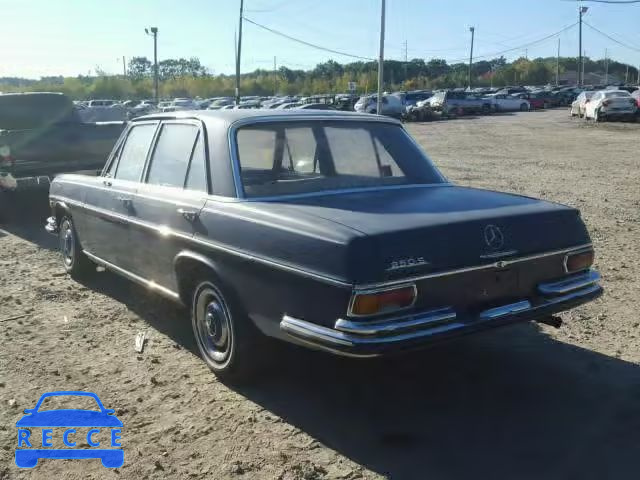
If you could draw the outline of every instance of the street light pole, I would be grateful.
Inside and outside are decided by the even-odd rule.
[[[472,71],[473,55],[474,39],[474,35],[475,29],[473,26],[469,28],[471,33],[470,59],[469,62],[468,83],[468,89],[471,90],[472,84]]]
[[[153,36],[154,44],[154,99],[157,105],[159,99],[158,80],[158,73],[157,50],[157,41],[158,27],[150,27],[149,29],[145,28],[145,34]]]
[[[383,74],[384,60],[384,48],[385,26],[385,0],[381,0],[381,14],[380,37],[379,53],[378,66],[378,79],[377,98],[377,102],[376,111],[378,115],[382,115],[382,96],[384,76]]]
[[[584,73],[581,74],[581,68],[583,72],[584,71],[583,57],[582,40],[582,26],[583,20],[582,22],[583,15],[588,11],[588,7],[584,7],[580,5],[579,8],[579,58],[577,71],[578,79],[578,86],[582,85],[584,81]]]
[[[560,38],[558,38],[557,56],[556,67],[556,86],[559,86],[559,69],[560,49]]]

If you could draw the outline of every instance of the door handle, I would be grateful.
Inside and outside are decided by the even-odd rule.
[[[127,208],[131,208],[132,206],[132,199],[128,197],[124,197],[118,196],[120,197],[116,197],[117,200],[123,203],[123,205]]]
[[[178,209],[177,210],[177,214],[178,213],[188,221],[193,223],[194,222],[195,222],[199,215],[199,212],[195,210],[192,210],[180,208]]]

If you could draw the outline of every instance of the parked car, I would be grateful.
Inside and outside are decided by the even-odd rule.
[[[276,110],[286,110],[301,107],[303,104],[299,102],[286,102],[288,103],[283,103],[278,105],[275,109]]]
[[[302,104],[294,108],[300,109],[315,110],[335,110],[335,107],[330,104],[322,103],[309,103],[305,104]]]
[[[400,118],[405,110],[401,100],[397,95],[385,94],[382,97],[382,115],[384,115],[396,118]],[[373,114],[377,114],[377,95],[369,95],[360,97],[353,107],[356,112]]]
[[[109,100],[99,99],[97,100],[90,100],[87,105],[89,107],[108,107],[113,105],[117,103],[115,100]]]
[[[93,123],[83,123],[78,112],[68,97],[59,93],[0,94],[0,217],[9,218],[19,200],[16,196],[17,192],[35,189],[48,189],[51,178],[59,173],[86,170],[98,171],[102,166],[105,157],[115,143],[124,128],[124,122]]]
[[[577,209],[528,197],[458,186],[449,183],[396,120],[379,116],[341,112],[236,110],[220,112],[178,112],[139,118],[130,122],[108,159],[101,176],[61,175],[53,181],[50,193],[51,214],[46,230],[58,235],[64,269],[77,278],[94,272],[97,263],[158,293],[191,307],[191,322],[199,352],[212,370],[225,378],[241,378],[271,357],[259,354],[267,336],[336,354],[369,357],[425,346],[439,340],[527,320],[558,324],[550,316],[600,296],[599,274],[591,268],[594,252],[585,224]]]
[[[592,119],[596,122],[604,121],[610,119],[620,119],[635,120],[637,105],[636,99],[632,98],[628,91],[623,90],[602,90],[595,93],[585,107],[584,119]]]
[[[487,95],[485,98],[491,100],[491,106],[494,111],[527,111],[531,108],[528,100],[509,95],[496,93],[496,94]]]
[[[489,114],[492,110],[492,104],[491,100],[479,96],[475,94],[463,91],[458,91],[451,90],[447,91],[441,91],[436,93],[427,101],[432,110],[447,113],[461,114],[480,113]]]
[[[572,102],[570,109],[570,115],[573,117],[577,116],[583,119],[585,110],[586,104],[590,101],[592,97],[596,92],[590,91],[584,91],[579,94],[575,101]]]
[[[549,105],[546,96],[539,94],[535,92],[522,92],[514,94],[517,98],[529,101],[531,111],[532,110],[539,109],[548,108]]]
[[[208,109],[211,110],[217,110],[229,105],[234,105],[234,100],[230,98],[222,98],[224,99],[219,99],[214,101],[209,105]]]

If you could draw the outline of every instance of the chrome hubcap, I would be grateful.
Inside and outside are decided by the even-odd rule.
[[[222,363],[228,358],[232,339],[232,334],[229,313],[223,299],[212,289],[206,289],[200,295],[196,307],[196,332],[198,336],[198,340],[204,355],[210,360],[216,363]]]
[[[65,223],[64,228],[62,232],[61,239],[61,250],[63,258],[64,263],[69,267],[73,262],[74,249],[75,249],[73,233],[71,227],[68,223]]]

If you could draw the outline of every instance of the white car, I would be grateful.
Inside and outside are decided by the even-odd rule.
[[[585,113],[585,107],[590,101],[593,96],[596,92],[594,91],[582,91],[572,103],[570,107],[570,113],[571,117],[579,116],[579,118],[583,118]]]
[[[400,118],[404,112],[404,106],[401,99],[397,96],[389,94],[390,95],[383,95],[382,100],[382,110],[381,114],[397,118]],[[359,99],[354,106],[355,112],[377,114],[377,95],[370,95],[368,96],[364,96]]]
[[[491,106],[493,110],[498,112],[503,111],[527,111],[531,109],[528,100],[505,94],[495,93],[484,97],[491,101]]]
[[[624,90],[603,90],[595,93],[585,107],[584,119],[592,119],[597,122],[612,118],[626,118],[634,121],[637,108],[636,101],[631,97],[630,93]]]

